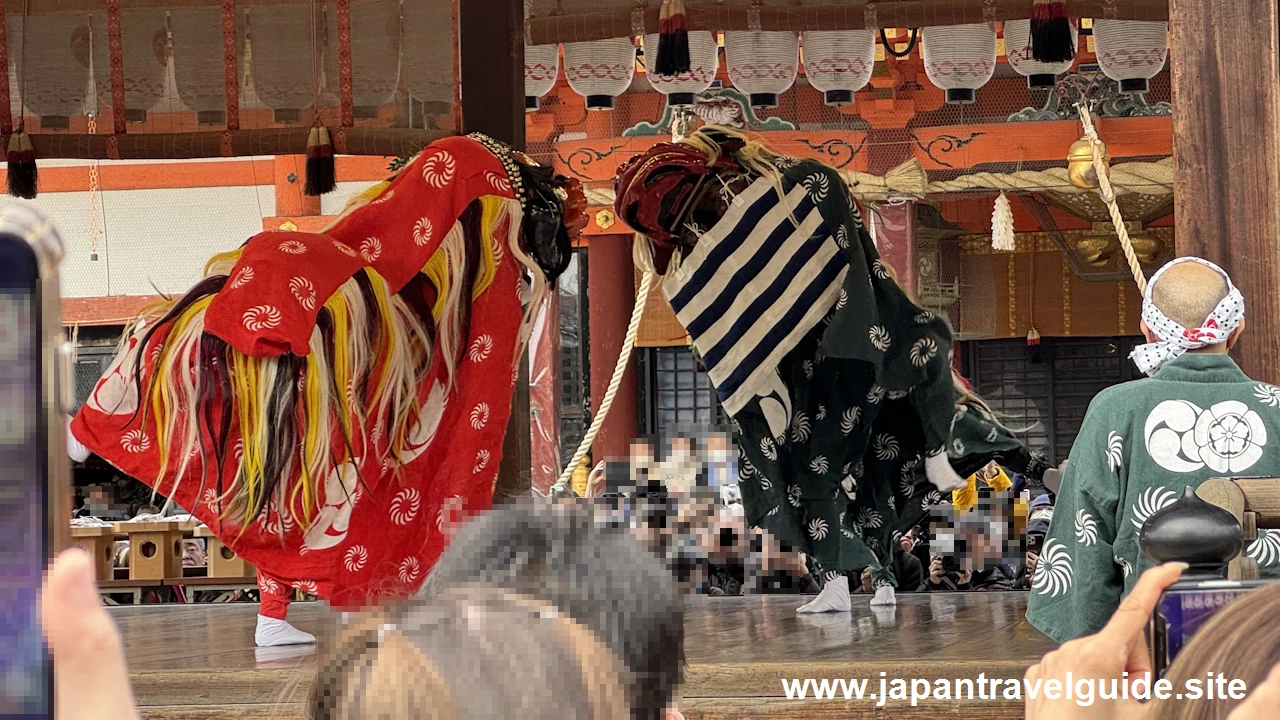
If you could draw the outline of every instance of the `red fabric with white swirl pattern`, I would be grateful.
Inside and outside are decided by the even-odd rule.
[[[357,473],[364,485],[354,482],[357,474],[336,472],[321,488],[320,509],[307,533],[296,519],[275,511],[244,529],[222,522],[212,489],[200,491],[201,457],[192,458],[185,481],[171,494],[174,501],[211,527],[226,544],[258,569],[263,593],[283,597],[291,587],[314,593],[341,608],[356,608],[414,592],[447,544],[449,527],[491,505],[515,380],[516,341],[521,320],[516,264],[508,258],[499,263],[493,284],[474,301],[470,335],[450,391],[446,389],[443,360],[439,355],[419,394],[423,423],[433,428],[405,453],[399,475],[373,458],[361,463]],[[159,463],[153,416],[112,412],[115,402],[102,407],[86,405],[72,422],[73,435],[91,450],[127,474],[155,487]],[[144,385],[153,368],[153,354],[144,349]],[[123,388],[132,387],[132,364],[125,363]],[[157,487],[162,493],[171,489],[173,468]],[[234,480],[235,463],[228,462],[223,483]],[[163,329],[152,339],[152,348],[167,334]],[[232,427],[232,438],[239,437],[238,423]]]
[[[210,304],[205,317],[205,331],[223,340],[241,352],[254,357],[269,357],[291,352],[300,356],[309,354],[309,342],[319,309],[327,299],[365,265],[365,261],[329,235],[269,230],[254,237],[248,243],[241,257],[229,274],[226,286]]]
[[[398,292],[425,265],[468,205],[482,196],[514,197],[511,182],[500,160],[478,142],[464,137],[452,137],[432,143],[368,206],[351,213],[324,234],[278,231],[265,232],[252,238],[230,274],[226,288],[213,300],[206,314],[205,330],[252,357],[270,357],[289,353],[308,355],[310,338],[319,307],[360,268],[370,266],[386,280],[392,292]]]
[[[341,608],[355,608],[415,592],[444,548],[451,526],[491,505],[516,375],[517,345],[522,317],[520,268],[509,252],[497,252],[493,283],[472,302],[470,330],[450,384],[439,353],[418,393],[420,426],[399,458],[401,468],[386,467],[379,459],[386,442],[379,425],[358,428],[357,463],[336,470],[319,485],[316,514],[306,532],[299,519],[273,508],[243,529],[223,522],[211,481],[201,490],[202,455],[194,456],[176,489],[173,462],[162,479],[154,415],[138,412],[132,358],[143,352],[143,388],[148,388],[157,350],[170,328],[158,331],[147,348],[131,341],[71,425],[76,439],[120,470],[151,485],[210,526],[220,539],[259,570],[259,584],[267,597],[284,598],[291,587],[314,593]],[[439,187],[423,169],[431,154],[411,165],[391,187],[392,198],[356,210],[327,236],[268,232],[255,238],[206,313],[206,329],[248,354],[305,353],[317,308],[357,268],[371,261],[399,289],[421,267],[456,221],[455,210],[437,214],[437,208],[456,206],[458,214],[475,196],[504,194],[487,172],[506,174],[491,154],[482,162],[469,153],[478,143],[443,142],[459,154],[453,177],[468,183],[465,192]],[[371,260],[360,257],[360,242],[375,235],[383,240],[383,254]],[[425,245],[413,241],[425,211],[434,234]],[[493,231],[496,247],[504,248],[509,226],[502,222]],[[275,305],[280,319],[264,309],[249,315],[254,330],[245,326],[245,312],[264,305]],[[237,462],[228,462],[223,475],[224,486],[234,481]],[[240,435],[238,422],[232,422],[230,455]],[[285,241],[298,241],[305,251],[280,249]],[[308,308],[311,289],[316,292],[315,308]],[[290,280],[305,277],[311,287]],[[336,249],[337,239],[349,252]]]
[[[379,212],[353,212],[328,231],[360,254],[389,284],[394,293],[403,287],[427,262],[468,205],[485,195],[514,198],[510,180],[500,160],[477,141],[464,137],[451,137],[432,143],[409,165],[372,204]]]

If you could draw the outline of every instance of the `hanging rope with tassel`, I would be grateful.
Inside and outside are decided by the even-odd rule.
[[[549,493],[550,497],[556,497],[567,493],[575,470],[587,455],[607,416],[618,391],[630,360],[649,295],[658,278],[649,240],[642,235],[637,234],[633,243],[633,261],[642,273],[626,335],[608,387],[601,401],[600,406],[578,448]]]
[[[312,52],[314,100],[313,113],[313,122],[309,132],[306,153],[304,193],[309,196],[320,196],[336,189],[335,151],[330,132],[323,124],[321,116],[322,97],[324,84],[323,79],[322,36],[320,8],[318,0],[313,0],[311,15]]]
[[[1096,131],[1090,110],[1081,102],[1077,106],[1086,138],[1089,142],[1092,153],[1094,170],[1097,176],[1099,196],[1107,206],[1124,254],[1136,284],[1140,292],[1145,294],[1147,283],[1146,277],[1130,238],[1111,183],[1105,158],[1105,148]]]
[[[36,156],[30,136],[25,132],[25,121],[27,109],[26,100],[27,40],[30,33],[27,24],[30,0],[24,0],[22,15],[22,36],[18,77],[20,97],[21,102],[18,126],[8,140],[6,156],[7,166],[7,188],[10,195],[25,199],[35,199],[38,193],[38,171],[36,163]]]

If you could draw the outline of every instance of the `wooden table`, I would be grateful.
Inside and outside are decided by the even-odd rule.
[[[149,590],[159,590],[162,586],[163,580],[136,580],[126,578],[122,579],[102,580],[98,581],[99,592],[105,604],[112,605],[119,604],[108,596],[112,594],[123,594],[127,593],[132,595],[134,605],[141,605],[143,592]]]
[[[190,604],[190,591],[194,590],[205,591],[223,591],[223,595],[214,602],[221,603],[226,602],[230,593],[239,590],[257,589],[257,576],[252,576],[236,578],[199,576],[191,576],[178,579],[164,579],[161,584],[170,587],[181,587]]]

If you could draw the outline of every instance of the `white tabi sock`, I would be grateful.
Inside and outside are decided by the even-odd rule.
[[[851,598],[847,576],[842,575],[827,582],[819,593],[813,600],[797,609],[797,613],[849,612],[851,608]]]
[[[896,606],[896,591],[891,585],[882,585],[876,589],[874,597],[870,601],[870,605],[875,606]]]
[[[297,629],[284,620],[258,615],[255,637],[256,645],[260,647],[270,647],[288,645],[311,644],[316,642],[316,638],[312,635]]]
[[[946,453],[942,452],[925,460],[926,473],[928,480],[932,483],[942,492],[952,491],[967,486],[966,480],[958,475],[951,466]]]

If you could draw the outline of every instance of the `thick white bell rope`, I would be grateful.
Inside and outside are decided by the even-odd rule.
[[[1099,183],[1098,194],[1107,206],[1124,254],[1136,284],[1140,292],[1145,294],[1147,283],[1141,264],[1134,249],[1109,178],[1107,165],[1103,157],[1103,145],[1095,130],[1089,108],[1083,102],[1076,105],[1085,133],[1091,147],[1094,167]]]
[[[625,337],[608,387],[598,410],[574,455],[565,468],[549,494],[552,498],[569,488],[574,471],[588,453],[609,412],[629,363],[648,296],[658,276],[648,239],[638,233],[633,243],[633,263],[643,272]]]

